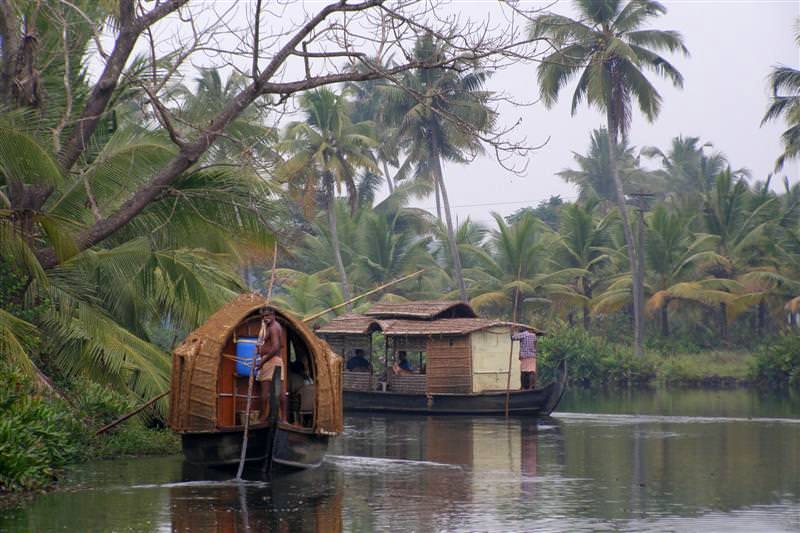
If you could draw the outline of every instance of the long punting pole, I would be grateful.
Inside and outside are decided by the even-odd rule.
[[[248,389],[245,416],[244,432],[239,464],[236,476],[236,480],[241,480],[245,462],[248,444],[250,417],[254,379],[256,361],[259,359],[258,352],[251,360],[251,364],[248,381]],[[270,304],[275,276],[276,264],[277,260],[278,244],[276,239],[274,244],[272,269],[267,299],[267,305]],[[263,330],[259,335],[259,343],[262,339]],[[257,344],[256,353],[261,345]],[[262,330],[264,327],[263,318],[262,320]]]
[[[96,431],[95,436],[102,434],[135,415],[155,403],[155,402],[169,394],[170,390],[168,389],[132,411],[120,417]]]
[[[506,393],[505,404],[505,417],[508,418],[509,414],[510,392],[510,387],[513,353],[514,341],[510,340],[510,346],[508,364],[508,369]],[[517,311],[519,296],[519,289],[518,285],[515,289],[514,305],[512,312],[512,323],[517,323]],[[517,282],[518,284],[521,274],[522,263],[519,264],[517,278]]]
[[[413,273],[396,279],[392,281],[379,286],[353,298],[317,313],[304,318],[303,317],[303,322],[309,322],[330,312],[338,309],[388,287],[417,276],[424,272],[426,269],[421,269]]]

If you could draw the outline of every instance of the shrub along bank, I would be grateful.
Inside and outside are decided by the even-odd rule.
[[[753,384],[775,387],[800,387],[800,336],[782,336],[767,340],[753,351],[701,351],[685,353],[673,351],[669,345],[662,345],[648,351],[644,357],[636,358],[629,346],[615,343],[577,328],[562,327],[554,330],[539,340],[539,382],[544,383],[552,379],[559,362],[566,358],[570,383],[581,386],[666,384],[671,385],[734,385]]]
[[[92,382],[80,380],[66,391],[76,404],[71,405],[51,393],[38,390],[27,376],[0,361],[0,439],[0,494],[42,490],[55,483],[60,468],[68,464],[92,459],[136,455],[174,453],[178,451],[178,440],[170,431],[159,428],[156,420],[140,417],[127,421],[107,434],[95,437],[94,432],[100,427],[135,407],[136,401]],[[11,503],[12,498],[0,497],[0,501]]]

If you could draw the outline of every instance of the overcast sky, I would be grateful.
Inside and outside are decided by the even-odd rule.
[[[681,31],[691,56],[666,55],[685,77],[684,90],[676,89],[668,81],[648,75],[663,97],[662,112],[654,124],[646,123],[635,108],[629,142],[636,147],[651,146],[668,149],[671,139],[679,135],[699,137],[727,155],[734,168],[747,167],[755,179],[764,180],[781,151],[780,134],[786,126],[780,121],[759,127],[768,103],[767,77],[772,66],[779,64],[800,68],[800,52],[793,39],[800,11],[800,0],[662,0],[668,10],[667,14],[652,20],[652,28]],[[531,155],[525,175],[518,176],[504,169],[490,156],[484,156],[468,165],[445,164],[445,177],[453,210],[461,221],[468,216],[475,220],[490,222],[492,210],[504,215],[556,195],[571,201],[577,197],[577,191],[555,174],[573,166],[573,152],[586,153],[591,131],[604,125],[605,117],[583,105],[572,118],[569,108],[574,81],[563,92],[560,102],[550,111],[540,104],[524,107],[505,105],[499,109],[501,122],[508,125],[521,119],[521,125],[514,135],[534,146],[549,140],[545,146]],[[538,97],[535,64],[518,64],[495,73],[488,82],[488,89],[505,93],[519,101],[532,102]],[[272,9],[265,18],[268,24],[280,27],[295,27],[326,2],[308,0],[304,2],[267,2]],[[442,12],[452,11],[476,19],[503,20],[498,0],[456,0],[442,3]],[[220,12],[232,6],[239,12],[235,18],[241,28],[247,28],[247,15],[253,8],[252,2],[232,3],[228,0],[197,1]],[[800,164],[791,161],[772,186],[779,188],[784,174],[793,182],[798,180]],[[574,16],[571,0],[560,0],[552,6],[553,11]],[[216,64],[210,59],[194,61],[185,74],[193,77],[197,67]],[[434,198],[415,202],[416,206],[434,210]],[[532,1],[527,5],[544,7],[552,2]],[[233,35],[224,38],[233,41]]]
[[[672,138],[679,135],[699,137],[727,155],[733,167],[748,167],[756,179],[765,179],[780,152],[779,136],[784,125],[779,122],[762,127],[758,126],[768,103],[767,77],[771,66],[779,63],[800,68],[800,56],[793,37],[800,8],[799,1],[748,1],[687,0],[665,2],[669,13],[654,20],[653,28],[681,31],[691,57],[672,56],[671,61],[685,77],[684,90],[674,89],[669,82],[650,77],[663,97],[662,111],[655,124],[648,123],[635,113],[629,141],[637,147],[652,145],[667,149]],[[541,105],[522,108],[506,107],[500,110],[506,123],[522,118],[521,132],[533,145],[551,138],[546,146],[532,155],[525,176],[519,177],[506,171],[490,157],[484,157],[468,165],[448,164],[445,169],[451,203],[460,220],[469,215],[474,220],[490,221],[491,210],[504,215],[554,195],[570,200],[577,198],[576,190],[554,174],[572,165],[572,152],[586,153],[591,130],[604,125],[604,118],[595,111],[582,106],[575,117],[571,117],[569,106],[574,80],[558,105],[549,111]],[[519,65],[494,74],[488,88],[505,91],[521,100],[530,100],[537,95],[534,65]],[[465,11],[478,15],[497,7],[496,1],[463,1]],[[798,163],[789,163],[783,171],[794,183],[798,178]],[[554,10],[569,13],[569,2],[561,1]],[[432,198],[416,205],[433,209]]]

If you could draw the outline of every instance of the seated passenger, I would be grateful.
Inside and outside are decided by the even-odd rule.
[[[363,372],[369,372],[372,370],[370,362],[365,358],[363,349],[356,349],[354,354],[347,362],[346,368],[348,371]]]
[[[406,351],[398,351],[398,360],[393,364],[392,368],[393,372],[397,375],[409,375],[414,374],[410,363],[407,358]]]

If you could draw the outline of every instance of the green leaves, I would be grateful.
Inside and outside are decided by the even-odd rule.
[[[64,179],[58,166],[47,150],[43,149],[33,137],[18,129],[0,125],[0,172],[6,183],[32,184],[54,187],[61,185]]]
[[[631,120],[629,113],[631,99],[636,99],[642,112],[648,120],[653,121],[660,111],[660,95],[641,70],[646,69],[669,79],[676,87],[681,87],[684,81],[678,70],[657,52],[664,51],[688,54],[681,35],[674,31],[648,30],[638,29],[652,18],[667,12],[662,4],[648,0],[629,0],[624,6],[620,0],[576,0],[576,6],[583,16],[577,19],[546,13],[537,17],[530,26],[531,38],[546,38],[556,49],[542,60],[537,71],[541,98],[549,108],[557,101],[559,94],[571,79],[581,73],[572,98],[572,114],[583,100],[614,117],[615,123],[608,125],[612,135],[620,134],[624,138]]]
[[[781,135],[784,150],[775,162],[775,170],[779,171],[783,166],[786,160],[796,158],[800,152],[800,71],[790,67],[779,65],[774,67],[769,77],[769,86],[772,93],[772,98],[769,106],[762,120],[762,125],[783,116],[787,124],[787,128]],[[800,46],[800,31],[795,38]]]

